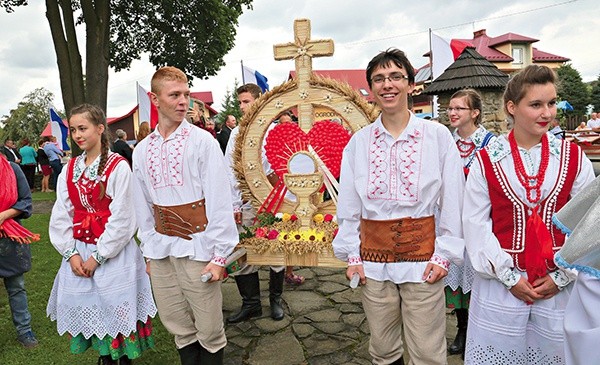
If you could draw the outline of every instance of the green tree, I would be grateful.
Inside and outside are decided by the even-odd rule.
[[[593,106],[593,111],[597,112],[600,111],[600,75],[599,75],[597,80],[591,83],[591,87],[590,102]]]
[[[558,94],[559,99],[568,101],[572,105],[574,109],[572,113],[575,115],[581,116],[586,114],[586,107],[589,103],[589,92],[586,84],[582,81],[581,74],[568,63],[557,69],[558,79],[559,79]]]
[[[134,59],[140,59],[143,53],[148,53],[150,60],[157,68],[168,64],[179,68],[191,77],[205,78],[214,75],[224,63],[223,57],[234,45],[238,17],[243,13],[243,7],[250,8],[252,0],[173,0],[169,1],[149,0],[45,0],[47,17],[55,49],[65,110],[84,102],[96,104],[106,110],[107,98],[108,70],[112,67],[117,71],[128,69]],[[77,26],[85,26],[85,71],[76,32]],[[28,5],[27,0],[0,0],[0,6],[11,12],[18,6]]]
[[[18,144],[21,139],[26,138],[30,140],[32,144],[35,144],[49,121],[49,115],[48,108],[54,97],[53,93],[43,88],[38,88],[26,95],[16,108],[11,110],[8,116],[4,116],[0,122],[4,126],[2,135],[3,139],[10,138]]]
[[[221,111],[216,117],[216,123],[220,124],[224,123],[227,116],[230,115],[234,115],[239,122],[242,115],[241,109],[239,107],[239,103],[236,91],[239,85],[237,78],[234,84],[233,91],[227,89],[222,104]]]

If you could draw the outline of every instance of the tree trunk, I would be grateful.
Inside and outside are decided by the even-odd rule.
[[[83,83],[82,62],[77,42],[73,17],[73,13],[69,0],[46,0],[46,6],[47,10],[46,14],[50,27],[57,59],[61,89],[65,111],[68,113],[72,107],[85,101],[85,96]]]
[[[110,0],[82,0],[81,2],[84,20],[86,25],[86,88],[87,102],[97,105],[106,111],[107,105],[107,92],[109,63],[110,25]]]

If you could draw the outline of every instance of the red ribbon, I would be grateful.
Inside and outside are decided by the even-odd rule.
[[[550,233],[538,213],[538,206],[536,206],[527,221],[526,226],[525,254],[526,270],[528,276],[528,280],[531,284],[537,279],[547,275],[547,269],[546,260],[553,260],[552,239]]]

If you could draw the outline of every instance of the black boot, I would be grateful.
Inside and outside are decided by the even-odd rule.
[[[467,329],[468,319],[468,309],[456,309],[455,311],[457,318],[457,325],[458,329],[457,334],[453,342],[448,349],[449,354],[453,355],[458,354],[464,354],[465,349]]]
[[[200,365],[200,360],[201,352],[202,348],[198,341],[193,343],[182,348],[177,350],[179,353],[181,365]]]
[[[281,296],[283,291],[283,285],[285,274],[285,270],[281,270],[280,272],[276,272],[270,269],[269,292],[271,293],[269,294],[271,313],[271,318],[277,321],[284,319],[284,311],[282,305],[282,300]]]
[[[253,317],[262,316],[262,309],[260,299],[260,288],[258,271],[250,274],[235,276],[235,280],[240,294],[242,297],[242,306],[239,312],[236,313],[227,318],[227,323],[236,323],[241,322]]]
[[[223,363],[223,358],[224,350],[223,348],[218,351],[214,353],[210,353],[209,351],[202,347],[201,349],[200,360],[200,364],[203,365],[222,365]]]
[[[403,357],[401,357],[395,361],[389,365],[404,365]]]
[[[133,363],[132,360],[127,357],[127,355],[125,355],[120,358],[119,359],[119,365],[131,365]]]
[[[117,363],[115,360],[114,361],[110,355],[103,355],[105,356],[100,356],[98,360],[98,365],[117,365]]]

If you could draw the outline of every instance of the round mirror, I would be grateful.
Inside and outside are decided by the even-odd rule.
[[[297,152],[289,159],[288,164],[288,171],[293,174],[311,174],[317,172],[317,167],[316,163],[312,157],[306,152]]]

